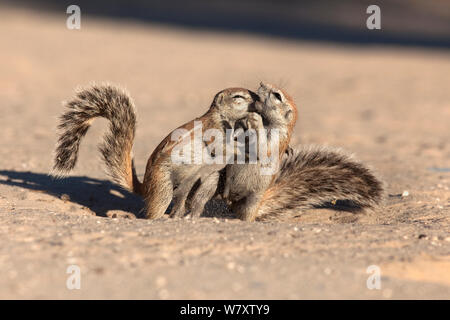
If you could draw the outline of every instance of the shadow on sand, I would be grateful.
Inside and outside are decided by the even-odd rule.
[[[144,207],[144,203],[141,197],[131,193],[108,181],[79,176],[60,179],[56,179],[49,175],[40,173],[0,170],[0,184],[11,186],[16,186],[30,190],[44,192],[58,198],[68,195],[71,202],[77,203],[90,209],[98,216],[106,217],[108,211],[115,210],[119,210],[132,213],[137,217],[142,217],[142,210]]]
[[[125,190],[107,180],[102,180],[86,177],[69,177],[61,179],[56,179],[49,175],[41,173],[10,171],[6,170],[0,170],[0,184],[11,186],[15,186],[30,190],[43,192],[58,198],[62,198],[69,196],[71,202],[77,203],[88,208],[98,216],[105,217],[107,216],[108,211],[118,210],[131,213],[138,218],[144,218],[143,210],[144,206],[144,202],[141,197]],[[208,202],[205,207],[202,217],[219,217],[231,219],[237,218],[227,207],[223,201],[216,199]],[[331,209],[335,211],[340,211],[357,213],[362,210],[349,201],[341,200],[334,204],[326,203],[319,206],[315,206],[316,209]],[[172,206],[171,204],[165,213],[170,212]]]

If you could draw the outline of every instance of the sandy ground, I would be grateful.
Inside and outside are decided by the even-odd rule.
[[[241,34],[226,34],[174,29],[165,26],[84,18],[81,31],[71,31],[65,28],[65,15],[55,16],[0,8],[0,105],[0,298],[207,298],[297,299],[302,298],[450,298],[450,89],[450,60],[448,52],[390,47],[349,47],[252,37]],[[107,122],[99,120],[83,141],[78,166],[70,178],[56,182],[49,177],[56,134],[57,116],[62,112],[61,101],[70,97],[76,85],[85,85],[94,80],[122,84],[132,93],[138,109],[138,126],[134,152],[140,176],[152,150],[169,131],[205,111],[215,93],[225,87],[242,86],[255,89],[261,79],[281,84],[294,96],[301,109],[293,144],[321,144],[345,148],[372,167],[386,183],[387,197],[384,205],[374,212],[355,214],[319,209],[302,212],[300,217],[287,223],[247,223],[221,216],[214,205],[209,207],[208,216],[195,221],[164,219],[156,221],[122,218],[127,212],[131,216],[142,208],[142,201],[108,182],[96,148]],[[66,270],[72,264],[81,269],[81,290],[68,290]],[[365,271],[372,264],[381,269],[381,290],[369,290],[366,285],[369,274]],[[408,190],[408,197],[399,196]]]

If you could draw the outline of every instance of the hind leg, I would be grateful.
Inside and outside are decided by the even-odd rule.
[[[152,169],[150,173],[145,175],[143,187],[144,191],[144,198],[146,205],[146,213],[145,215],[147,219],[156,219],[162,217],[171,202],[173,195],[173,186],[170,175],[169,171],[158,169]]]
[[[214,195],[217,189],[217,185],[219,178],[219,171],[223,169],[223,165],[215,165],[207,165],[198,169],[192,176],[184,180],[180,186],[175,192],[175,199],[173,216],[183,216],[185,212],[185,205],[187,198],[191,199],[190,205],[192,217],[199,217],[203,211],[204,204]]]
[[[211,174],[204,179],[201,179],[201,183],[199,187],[192,198],[191,203],[191,209],[190,213],[192,218],[196,218],[200,217],[203,212],[205,205],[209,200],[213,198],[216,193],[218,185],[220,173],[217,171]]]
[[[170,214],[171,218],[178,217],[183,217],[186,211],[186,200],[190,192],[199,178],[197,175],[183,181],[174,192],[173,198],[174,202],[174,206]]]

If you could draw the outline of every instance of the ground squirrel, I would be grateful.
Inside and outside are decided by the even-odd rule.
[[[272,162],[264,165],[258,155],[255,163],[235,164],[228,164],[222,173],[226,180],[218,180],[220,175],[205,177],[201,178],[201,184],[192,197],[192,210],[191,215],[195,217],[200,215],[205,204],[209,200],[208,196],[214,197],[220,195],[230,204],[232,211],[236,213],[241,220],[254,221],[265,191],[271,184],[278,169],[277,165],[288,148],[290,139],[297,117],[297,109],[292,98],[282,90],[269,84],[261,83],[258,92],[260,100],[255,103],[255,112],[251,112],[243,122],[246,123],[245,128],[255,130],[258,142],[257,147],[267,146],[267,157]],[[261,172],[266,169],[271,169],[267,172]],[[277,148],[271,151],[271,146]],[[261,135],[259,129],[263,130]]]
[[[225,165],[195,164],[185,164],[173,163],[171,156],[172,151],[187,141],[183,139],[172,142],[172,134],[175,130],[164,139],[155,149],[148,160],[143,182],[139,181],[135,172],[132,156],[132,147],[135,133],[136,119],[134,105],[129,95],[123,89],[109,85],[94,85],[89,88],[79,91],[73,99],[66,103],[68,110],[62,115],[59,127],[62,131],[57,144],[54,165],[54,175],[63,175],[75,167],[79,146],[82,138],[88,130],[93,119],[97,117],[104,117],[110,121],[110,126],[100,147],[100,151],[105,162],[109,174],[114,181],[124,188],[143,196],[146,204],[146,218],[152,219],[161,217],[166,211],[172,200],[174,200],[173,215],[184,214],[184,202],[188,192],[197,179],[196,174],[200,168],[206,167],[206,177],[210,174],[217,175],[218,170]],[[208,111],[203,115],[185,124],[177,129],[186,132],[189,144],[194,134],[194,122],[197,121],[202,124],[202,135],[206,129],[214,128],[221,131],[225,140],[225,129],[234,127],[234,122],[247,116],[249,111],[254,111],[254,106],[258,98],[256,94],[246,89],[240,88],[229,88],[217,93]],[[176,190],[181,184],[185,193]],[[193,147],[191,156],[195,157]]]
[[[247,221],[253,221],[256,217],[260,205],[263,200],[264,193],[273,181],[274,176],[278,170],[278,165],[283,155],[288,147],[291,136],[297,117],[297,108],[292,98],[280,89],[269,84],[261,83],[258,92],[261,102],[256,105],[256,112],[248,116],[248,128],[256,130],[256,134],[258,138],[258,142],[257,146],[260,148],[265,145],[268,148],[262,152],[267,152],[268,160],[271,162],[265,165],[259,157],[257,163],[241,164],[231,164],[226,169],[226,179],[224,193],[224,197],[230,202],[232,211],[236,213],[240,219]],[[264,169],[272,169],[268,172],[263,172]],[[274,146],[279,150],[272,150]]]
[[[270,144],[270,130],[277,129],[279,133],[279,155],[281,162],[279,169],[274,175],[260,175],[261,163],[253,164],[228,164],[222,173],[222,181],[217,182],[210,178],[201,179],[203,183],[198,189],[192,200],[193,206],[198,213],[209,199],[203,198],[205,194],[211,195],[210,189],[218,190],[217,194],[223,192],[222,197],[228,200],[234,213],[240,218],[247,221],[258,220],[280,220],[297,215],[301,209],[314,207],[327,206],[336,207],[341,204],[340,208],[355,211],[360,209],[373,207],[381,200],[383,191],[381,182],[363,165],[341,151],[318,147],[300,147],[296,149],[289,148],[289,142],[297,116],[297,112],[294,102],[285,92],[274,86],[262,83],[258,91],[261,102],[256,104],[256,108],[262,117],[253,113],[249,114],[247,123],[249,128],[260,128],[263,124],[268,133],[268,144]]]
[[[238,164],[204,165],[172,164],[170,154],[180,142],[171,140],[171,133],[159,144],[148,161],[144,180],[141,184],[136,175],[131,155],[136,123],[134,105],[128,94],[119,88],[108,85],[95,86],[78,92],[75,98],[66,104],[69,110],[62,115],[59,127],[63,132],[58,141],[54,165],[55,173],[60,176],[75,167],[80,142],[95,117],[104,117],[110,121],[110,128],[100,149],[110,175],[114,181],[123,187],[146,197],[146,218],[156,218],[162,216],[173,199],[172,215],[179,216],[185,213],[184,202],[189,193],[191,208],[190,213],[195,217],[200,216],[206,202],[216,194],[227,198],[233,211],[243,220],[280,220],[297,215],[300,208],[345,204],[354,209],[373,207],[381,200],[383,190],[380,181],[364,166],[341,152],[318,147],[304,147],[294,150],[289,147],[289,142],[297,116],[294,102],[285,92],[271,85],[262,83],[258,91],[259,97],[247,89],[235,88],[223,90],[216,95],[207,113],[177,129],[184,129],[190,138],[193,133],[195,120],[201,121],[203,131],[209,128],[217,128],[222,131],[234,127],[234,122],[243,122],[251,129],[268,128],[267,134],[257,138],[266,138],[269,146],[272,138],[271,130],[277,129],[279,141],[276,159],[282,159],[278,170],[268,175],[261,175],[261,159],[255,164]]]

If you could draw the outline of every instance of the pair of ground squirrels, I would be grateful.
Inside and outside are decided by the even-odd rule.
[[[171,217],[183,217],[187,210],[192,217],[200,216],[207,201],[216,196],[226,199],[232,210],[240,219],[248,221],[261,220],[280,220],[297,215],[301,209],[343,201],[350,204],[353,210],[373,207],[382,199],[382,184],[365,166],[339,151],[315,147],[293,149],[288,146],[297,117],[297,109],[293,100],[286,92],[270,84],[261,83],[257,93],[243,88],[231,88],[223,90],[216,94],[207,112],[203,115],[175,129],[157,146],[148,160],[143,182],[138,181],[132,158],[132,149],[136,124],[135,107],[128,93],[121,88],[107,84],[97,85],[78,91],[75,97],[66,104],[67,109],[60,119],[59,128],[62,132],[57,142],[54,165],[54,175],[62,176],[68,173],[76,164],[79,146],[93,119],[97,117],[104,117],[110,121],[110,126],[99,148],[109,174],[114,181],[124,188],[143,196],[146,204],[145,217],[151,219],[162,217],[172,201]],[[186,164],[174,163],[171,156],[174,150],[194,138],[195,123],[201,123],[202,133],[210,129],[219,130],[223,145],[227,145],[227,130],[236,129],[238,125],[244,123],[245,129],[254,129],[258,140],[268,147],[267,155],[279,165],[270,173],[260,174],[265,165],[259,157],[255,163],[208,164],[204,163]],[[188,139],[172,140],[173,132],[183,130]],[[189,148],[192,158],[196,157],[195,148]],[[237,151],[234,147],[232,156],[237,156]],[[204,147],[208,148],[208,141],[203,141]],[[185,202],[189,195],[191,201]],[[272,151],[270,146],[276,146]]]

